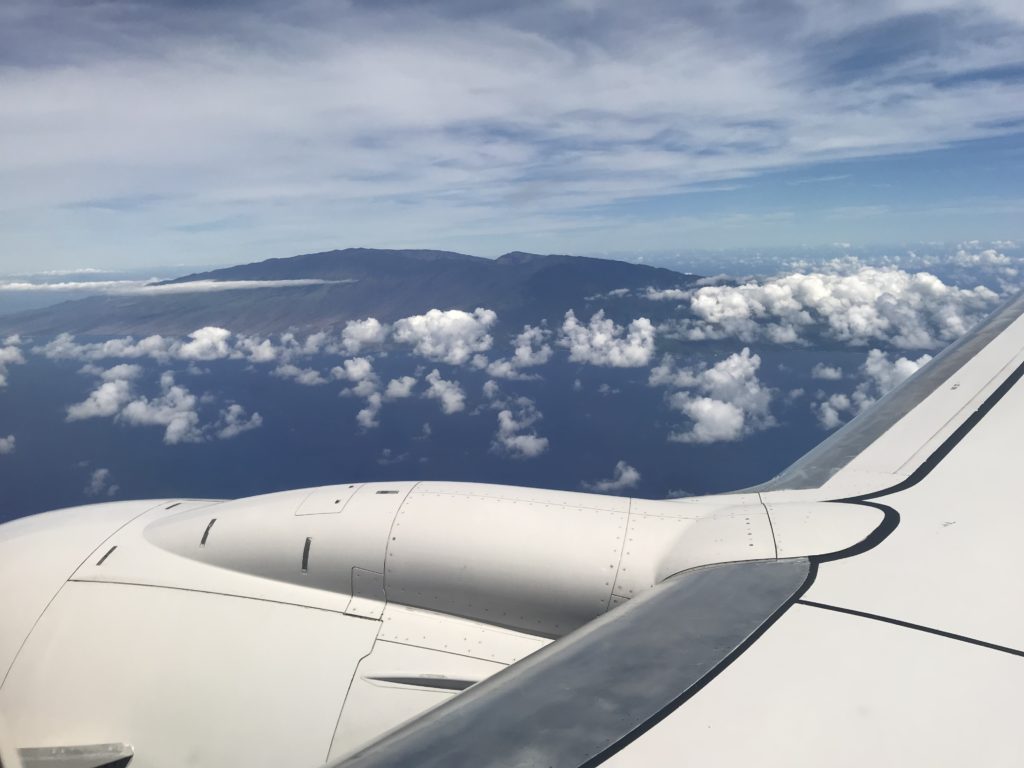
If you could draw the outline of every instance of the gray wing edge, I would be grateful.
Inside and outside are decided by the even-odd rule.
[[[811,568],[806,558],[721,564],[695,569],[677,575],[385,736],[353,755],[333,764],[333,768],[478,768],[495,767],[579,768],[601,763],[684,702],[753,641],[795,600],[808,580]]]
[[[736,492],[743,493],[814,489],[820,487],[930,395],[1016,320],[1024,311],[1024,292],[1013,297],[998,308],[984,321],[945,349],[926,365],[868,409],[842,427],[770,481]]]

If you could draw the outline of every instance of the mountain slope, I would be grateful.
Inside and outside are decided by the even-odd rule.
[[[511,326],[546,319],[557,323],[568,308],[582,315],[606,307],[611,315],[633,316],[658,310],[643,298],[618,298],[611,303],[595,298],[614,290],[685,287],[697,278],[670,270],[604,259],[514,252],[493,260],[445,251],[357,249],[324,252],[269,260],[189,275],[166,282],[175,285],[200,280],[284,280],[313,278],[340,282],[309,286],[178,294],[97,296],[0,318],[0,331],[42,335],[69,332],[82,335],[147,334],[182,334],[206,325],[219,325],[237,332],[260,333],[315,330],[336,327],[354,319],[372,316],[386,322],[434,308],[471,310],[479,306],[496,310],[503,325]]]

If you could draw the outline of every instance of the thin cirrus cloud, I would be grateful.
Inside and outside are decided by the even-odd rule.
[[[78,255],[110,254],[121,261],[193,253],[270,249],[299,232],[314,242],[337,235],[339,221],[354,240],[463,244],[492,252],[511,233],[538,232],[552,248],[635,247],[639,235],[651,247],[675,247],[681,226],[707,226],[708,217],[657,204],[659,199],[772,171],[845,160],[910,153],[1012,135],[1024,114],[1024,85],[1016,75],[1024,57],[1024,23],[1014,3],[980,0],[939,3],[810,1],[781,4],[550,2],[301,3],[268,12],[269,3],[140,4],[11,0],[0,17],[0,131],[4,252],[61,254],[61,239],[75,241]],[[781,214],[758,200],[717,213],[707,237],[719,243],[750,222],[769,228]],[[847,171],[801,172],[819,184],[848,184]],[[847,210],[885,210],[876,200],[851,198],[835,207]],[[785,183],[776,185],[795,201],[806,185]]]

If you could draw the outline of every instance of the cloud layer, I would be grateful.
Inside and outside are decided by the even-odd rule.
[[[865,266],[850,273],[839,271],[798,273],[737,285],[704,286],[689,294],[689,316],[677,323],[674,334],[689,340],[736,338],[747,342],[763,340],[778,343],[804,342],[816,335],[854,346],[883,342],[905,349],[935,349],[959,337],[994,308],[1000,296],[983,285],[970,290],[947,284],[927,272],[910,273],[898,268]]]
[[[170,257],[189,245],[273,246],[298,232],[315,243],[344,232],[354,241],[489,241],[495,234],[592,230],[586,240],[594,251],[612,239],[630,248],[632,211],[609,216],[609,208],[624,200],[665,196],[774,169],[944,147],[958,142],[1007,135],[1019,129],[1024,93],[1019,77],[1023,20],[1015,3],[986,0],[842,3],[802,0],[781,4],[629,2],[395,3],[202,4],[183,14],[176,4],[61,3],[56,0],[12,0],[4,5],[0,34],[5,74],[0,82],[1,210],[13,213],[4,244],[9,249],[51,231],[124,252],[148,247]],[[697,218],[669,214],[657,234],[667,240]]]

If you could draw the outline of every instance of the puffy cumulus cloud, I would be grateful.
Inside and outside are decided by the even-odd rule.
[[[812,333],[857,346],[880,340],[901,348],[918,349],[938,347],[962,335],[992,309],[1000,297],[983,285],[969,290],[946,284],[928,272],[910,273],[894,267],[860,267],[845,275],[842,271],[800,272],[759,282],[701,287],[693,293],[688,306],[692,316],[678,322],[676,332],[685,339],[695,340],[734,337],[747,341],[762,339],[778,343],[795,343]]]
[[[410,397],[417,381],[415,377],[406,375],[389,381],[385,390],[385,397],[389,399],[402,399]]]
[[[337,366],[332,369],[332,376],[336,379],[357,382],[364,381],[374,376],[372,362],[369,358],[363,357],[357,357],[344,360],[342,366]]]
[[[149,357],[161,362],[169,359],[172,341],[160,335],[152,335],[137,341],[131,336],[94,343],[78,344],[72,334],[62,333],[46,344],[33,350],[51,359],[98,360],[114,358],[129,359]]]
[[[242,433],[262,426],[263,418],[259,413],[253,413],[250,417],[244,407],[236,403],[233,403],[221,411],[219,421],[216,428],[216,434],[219,439],[230,439]]]
[[[693,294],[693,290],[676,288],[668,289],[656,289],[650,286],[644,294],[645,298],[655,301],[682,301],[690,298]]]
[[[161,375],[160,384],[162,392],[160,396],[151,399],[143,396],[128,402],[116,416],[119,421],[134,426],[164,426],[164,442],[169,445],[187,442],[200,442],[205,439],[197,410],[198,399],[186,388],[176,384],[172,373],[166,372]]]
[[[16,446],[16,440],[15,435],[11,434],[4,437],[0,437],[0,455],[4,455],[14,453]]]
[[[772,390],[763,386],[757,375],[761,362],[760,357],[745,348],[710,367],[677,368],[673,359],[668,355],[650,372],[648,384],[678,390],[671,393],[668,398],[669,405],[689,418],[692,424],[688,430],[672,432],[668,439],[679,442],[706,443],[736,441],[747,435],[774,426],[775,421],[770,411]]]
[[[546,342],[551,337],[551,332],[548,328],[526,325],[521,333],[516,336],[514,342],[514,352],[510,358],[503,358],[489,363],[481,362],[481,367],[486,367],[487,373],[495,378],[514,379],[535,378],[531,375],[522,373],[522,369],[543,365],[549,361],[553,353],[552,347]]]
[[[979,251],[971,251],[961,247],[949,260],[958,266],[973,267],[979,266],[990,267],[1010,267],[1014,262],[1006,255],[994,249],[986,249]]]
[[[202,425],[198,411],[201,400],[185,387],[177,384],[172,372],[164,372],[160,378],[160,394],[155,397],[137,396],[134,391],[134,381],[139,375],[138,366],[121,365],[102,371],[86,371],[97,374],[101,382],[83,401],[67,408],[67,421],[75,421],[94,418],[114,418],[117,422],[131,426],[159,426],[164,428],[164,443],[170,444],[203,442],[213,436],[223,440],[262,425],[262,417],[256,412],[250,418],[241,406],[233,404],[221,412],[219,420],[211,424]]]
[[[389,330],[388,326],[371,317],[361,320],[349,321],[341,333],[341,345],[348,354],[358,354],[364,347],[380,345],[384,343],[387,337]]]
[[[234,356],[243,358],[254,363],[268,363],[276,361],[281,351],[269,340],[254,336],[240,335],[236,338]]]
[[[933,358],[927,354],[922,355],[915,360],[904,357],[892,360],[879,349],[871,349],[859,369],[863,379],[850,394],[838,393],[827,396],[822,395],[810,406],[823,429],[830,430],[836,428],[850,418],[864,411],[881,397],[901,384]]]
[[[130,380],[124,379],[104,380],[84,401],[70,406],[66,410],[66,421],[72,421],[115,416],[132,398],[132,385]]]
[[[306,368],[302,368],[290,363],[285,363],[277,366],[271,374],[280,378],[291,379],[302,385],[309,386],[316,386],[326,384],[327,380],[316,369]]]
[[[925,354],[914,360],[905,357],[901,357],[894,361],[890,361],[885,353],[877,349],[871,349],[868,354],[862,368],[874,390],[880,396],[887,393],[902,383],[932,359],[931,355]]]
[[[352,394],[362,397],[367,397],[379,390],[379,380],[373,369],[372,362],[368,357],[357,357],[344,360],[342,366],[337,366],[332,369],[331,374],[335,379],[352,382],[354,386],[346,390],[343,394]]]
[[[558,341],[559,345],[568,348],[570,361],[610,367],[640,367],[648,364],[654,352],[655,330],[651,322],[643,317],[634,319],[626,329],[605,316],[603,309],[592,316],[588,324],[583,325],[570,309],[565,316]]]
[[[414,345],[414,353],[431,360],[460,366],[472,359],[474,355],[485,352],[491,348],[493,340],[487,331],[497,320],[496,313],[488,309],[478,308],[471,313],[460,310],[441,310],[433,309],[424,314],[404,318],[395,323],[392,338],[401,343]]]
[[[842,368],[837,366],[829,366],[822,363],[818,363],[813,366],[811,370],[811,377],[814,379],[832,381],[840,380],[843,376]]]
[[[104,495],[110,497],[115,496],[119,490],[119,486],[111,482],[111,473],[109,469],[105,468],[98,468],[91,473],[89,481],[83,491],[86,496],[99,496]]]
[[[344,390],[340,393],[345,396],[356,396],[365,398],[366,404],[357,414],[356,420],[360,427],[367,429],[375,428],[379,426],[378,416],[383,404],[383,397],[379,390],[379,379],[373,369],[372,361],[366,357],[357,357],[344,360],[342,366],[335,366],[330,373],[337,380],[349,381],[354,385]]]
[[[232,334],[226,329],[210,326],[195,330],[184,339],[173,339],[158,335],[152,335],[136,341],[132,336],[92,343],[78,344],[72,334],[61,334],[48,343],[34,350],[51,359],[100,360],[113,358],[132,359],[147,357],[162,362],[172,359],[191,361],[208,361],[224,359],[232,355],[234,351],[230,341]]]
[[[604,493],[623,490],[634,487],[640,483],[641,475],[639,471],[624,461],[620,460],[616,464],[611,478],[590,482],[582,482],[582,487],[587,490]]]
[[[3,344],[0,348],[0,388],[7,386],[8,366],[22,364],[26,361],[20,348],[21,341],[20,337],[15,334],[4,339]]]
[[[517,458],[531,458],[539,456],[549,448],[549,438],[539,436],[532,427],[543,416],[530,398],[521,397],[516,399],[510,407],[501,409],[497,414],[498,428],[491,447],[498,452]]]
[[[210,326],[199,329],[189,334],[189,341],[174,344],[172,353],[174,357],[184,360],[207,361],[223,359],[229,356],[232,350],[229,341],[232,334],[229,330],[223,328]]]
[[[365,429],[377,428],[379,425],[378,415],[382,407],[382,397],[379,392],[375,391],[366,394],[366,405],[357,414],[356,420],[359,425]]]
[[[429,398],[438,400],[444,413],[449,415],[465,410],[465,393],[457,382],[443,379],[438,369],[435,369],[428,374],[425,379],[429,386],[423,396]]]

